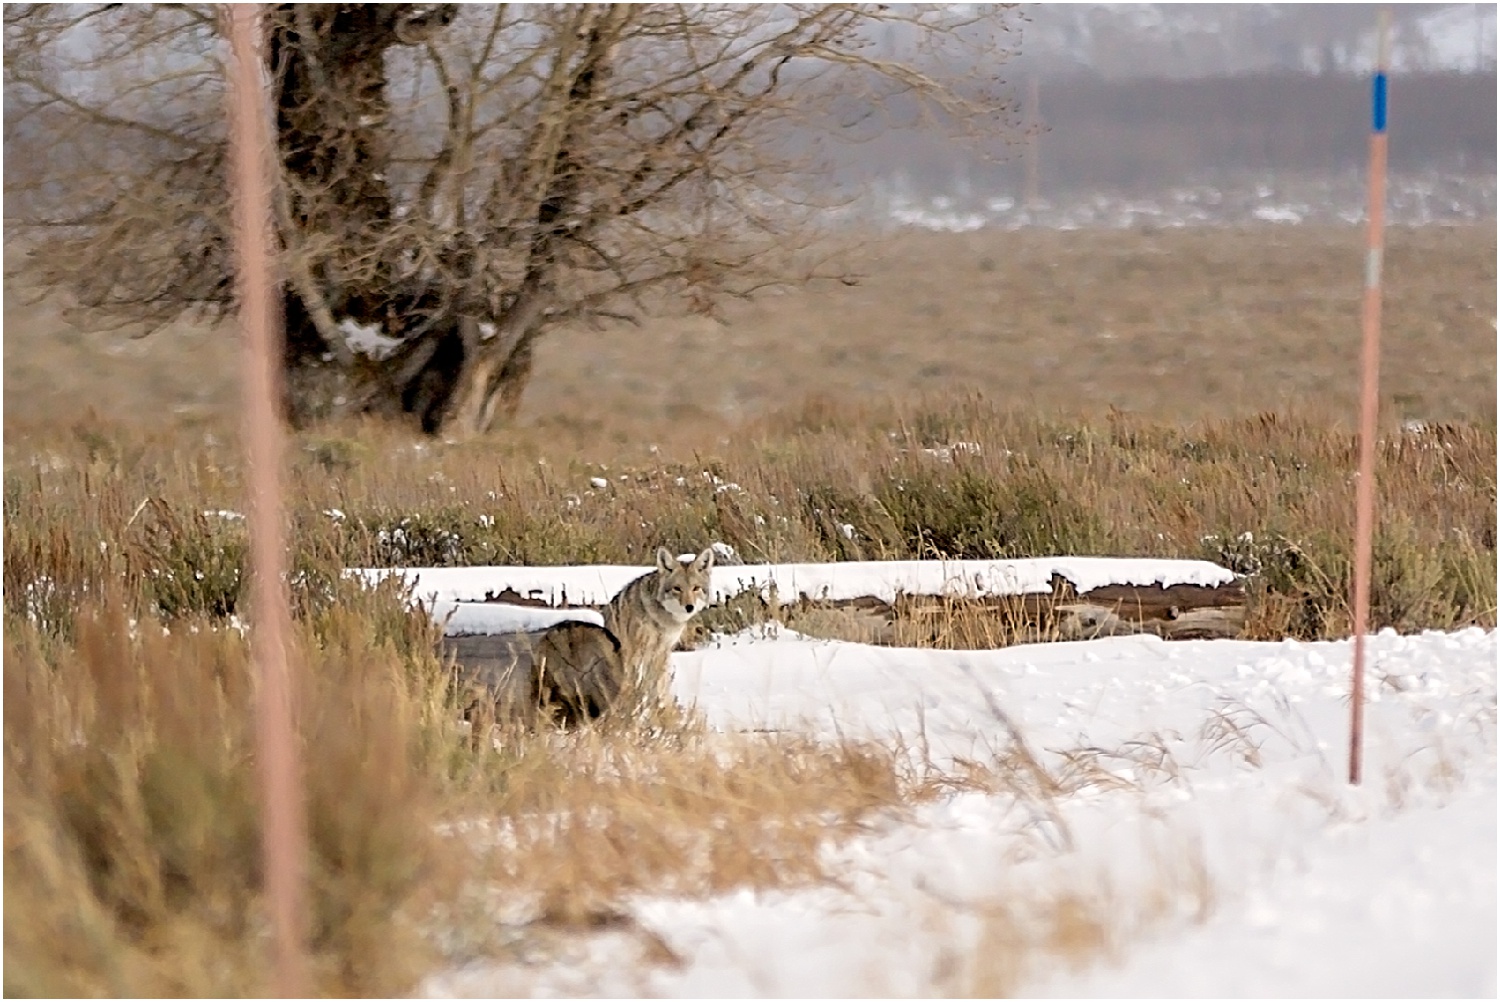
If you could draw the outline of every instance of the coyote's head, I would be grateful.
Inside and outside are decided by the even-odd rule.
[[[706,549],[689,563],[683,563],[662,546],[657,552],[657,596],[663,608],[679,623],[685,623],[708,604],[710,574],[714,561],[713,549]]]

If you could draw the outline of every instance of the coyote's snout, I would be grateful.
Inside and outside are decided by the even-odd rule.
[[[460,681],[483,694],[469,705],[470,714],[483,703],[493,702],[496,720],[517,720],[541,714],[571,725],[602,716],[627,696],[634,705],[670,700],[669,656],[692,617],[700,613],[711,599],[710,579],[714,558],[710,548],[684,564],[664,548],[658,548],[655,568],[626,585],[603,609],[604,627],[582,622],[565,623],[531,633],[446,638],[444,647],[460,666]]]

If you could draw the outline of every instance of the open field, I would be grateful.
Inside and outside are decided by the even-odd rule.
[[[1445,915],[1469,916],[1493,894],[1493,812],[1496,602],[1495,235],[1492,228],[1393,232],[1373,624],[1402,632],[1377,638],[1371,783],[1351,793],[1337,779],[1347,633],[1359,233],[1268,227],[1246,232],[903,234],[859,251],[864,280],[732,305],[725,328],[693,317],[592,335],[563,331],[544,346],[518,428],[450,444],[363,422],[309,431],[294,439],[288,492],[311,842],[309,940],[320,994],[836,990],[873,943],[903,962],[859,991],[964,994],[1063,991],[1151,937],[1237,954],[1260,934],[1264,900],[1303,915],[1303,886],[1344,901],[1350,827],[1385,861],[1416,840],[1443,850],[1384,869],[1398,911],[1440,885]],[[109,340],[7,291],[5,358],[5,987],[8,994],[233,994],[266,992],[253,779],[252,679],[245,654],[243,473],[233,430],[235,355],[228,334],[185,325],[140,343]],[[1210,559],[1245,576],[1251,604],[1244,640],[1174,644],[1146,638],[988,651],[1006,636],[957,620],[883,648],[767,631],[741,607],[710,609],[675,660],[680,707],[573,733],[502,733],[476,748],[460,723],[431,622],[395,586],[367,592],[341,575],[348,566],[643,563],[658,544],[693,551],[714,540],[757,562],[1109,554]],[[1444,992],[1493,988],[1493,929],[1445,938]],[[1200,965],[1179,972],[1183,990],[1225,994]],[[1250,994],[1305,994],[1315,983],[1261,979]],[[1375,928],[1409,950],[1435,927]],[[932,861],[983,864],[982,887],[964,870],[923,869]]]
[[[724,324],[696,316],[555,333],[539,350],[535,378],[523,401],[522,423],[627,441],[640,436],[705,433],[819,396],[837,403],[874,403],[976,391],[1001,408],[1097,416],[1114,407],[1146,417],[1173,420],[1285,410],[1344,421],[1356,413],[1359,309],[1363,268],[1362,230],[1270,225],[1240,229],[874,234],[840,261],[861,279],[854,287],[831,282],[727,305]],[[5,415],[11,431],[72,417],[91,407],[103,418],[160,427],[162,414],[221,420],[233,402],[235,353],[228,333],[185,325],[134,343],[94,332],[87,318],[63,322],[53,306],[28,307],[11,282],[5,304]],[[1394,229],[1389,233],[1384,344],[1384,413],[1390,420],[1495,420],[1496,233],[1493,225]]]
[[[899,399],[973,390],[1002,408],[1051,413],[1103,413],[1109,406],[1154,418],[1175,419],[1286,410],[1338,417],[1357,413],[1358,322],[1363,260],[1361,231],[1270,227],[1242,230],[902,233],[868,244],[851,262],[862,283],[765,299],[730,311],[725,328],[703,320],[612,331],[609,342],[569,333],[542,349],[532,415],[579,413],[602,424],[612,408],[658,410],[680,421],[702,414],[740,417],[763,411],[767,403],[823,393],[835,399]],[[1387,415],[1428,420],[1494,419],[1495,393],[1495,230],[1489,227],[1394,230],[1390,236],[1384,348]]]

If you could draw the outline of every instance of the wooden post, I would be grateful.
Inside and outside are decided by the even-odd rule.
[[[1379,395],[1379,342],[1381,311],[1384,212],[1387,148],[1387,68],[1389,61],[1390,9],[1381,8],[1377,33],[1377,57],[1372,89],[1372,124],[1367,219],[1367,248],[1362,319],[1362,377],[1360,423],[1359,473],[1356,491],[1355,548],[1353,611],[1353,655],[1349,765],[1349,783],[1357,785],[1362,781],[1362,750],[1364,703],[1364,672],[1370,600],[1370,586],[1375,510],[1375,457]]]
[[[236,253],[236,281],[244,349],[244,432],[250,495],[249,520],[252,593],[251,651],[256,673],[256,733],[263,826],[262,853],[265,892],[272,928],[274,989],[280,997],[300,998],[306,995],[302,905],[305,857],[305,820],[293,718],[294,687],[290,678],[287,647],[292,632],[286,587],[280,468],[285,441],[281,418],[281,331],[270,257],[272,242],[269,163],[273,149],[263,74],[263,26],[259,4],[233,4],[227,10],[232,57],[229,72],[230,145]]]

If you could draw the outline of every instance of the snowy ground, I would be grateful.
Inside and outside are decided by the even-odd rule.
[[[827,853],[839,885],[775,894],[736,893],[703,901],[644,897],[631,903],[632,915],[682,962],[647,963],[630,935],[609,931],[583,939],[566,959],[527,965],[469,967],[432,976],[422,988],[430,995],[600,995],[729,996],[1018,994],[1067,996],[1496,995],[1496,633],[1478,630],[1372,640],[1364,786],[1345,785],[1349,643],[1168,642],[1144,636],[971,652],[895,649],[810,639],[773,630],[732,636],[674,659],[676,693],[723,730],[770,728],[882,739],[944,769],[962,770],[965,762],[1017,762],[1018,740],[1064,789],[1050,796],[971,791],[928,802]]]
[[[1079,193],[1027,206],[1014,197],[970,190],[962,194],[918,196],[904,189],[878,183],[847,211],[877,225],[958,233],[989,229],[1124,229],[1276,224],[1352,225],[1364,221],[1366,193],[1363,171],[1341,175],[1297,180],[1269,178],[1252,182],[1246,179],[1227,185],[1192,185],[1149,194]],[[1432,171],[1418,175],[1392,176],[1388,187],[1386,213],[1390,225],[1421,225],[1471,223],[1493,218],[1497,206],[1494,176],[1457,176]]]

